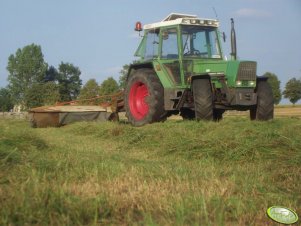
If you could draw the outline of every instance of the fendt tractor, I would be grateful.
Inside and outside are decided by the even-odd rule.
[[[250,111],[250,120],[268,120],[273,118],[274,110],[274,105],[272,91],[265,77],[256,76],[257,63],[253,61],[237,60],[236,42],[233,18],[231,21],[231,60],[225,60],[221,46],[221,38],[225,39],[225,35],[218,30],[219,22],[214,19],[203,19],[193,15],[171,14],[161,22],[145,25],[142,40],[135,54],[140,60],[130,66],[127,77],[127,83],[124,100],[126,115],[130,123],[135,126],[141,126],[148,123],[159,122],[174,114],[180,114],[185,119],[208,120],[220,120],[226,110]],[[135,30],[140,33],[143,29],[141,23],[137,21]]]

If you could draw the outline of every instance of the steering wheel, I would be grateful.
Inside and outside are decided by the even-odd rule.
[[[192,49],[192,55],[198,55],[196,56],[201,55],[201,52],[200,51],[196,49]]]
[[[199,50],[195,49],[191,49],[191,50],[185,53],[184,52],[184,56],[190,56],[188,55],[194,56],[192,55],[197,56],[203,55],[208,53],[201,53]]]
[[[192,50],[186,52],[185,54],[184,52],[184,56],[195,55],[200,55],[201,54],[199,50],[194,49],[190,49]]]

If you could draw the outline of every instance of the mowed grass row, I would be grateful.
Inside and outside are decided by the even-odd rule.
[[[276,105],[274,111],[274,118],[279,119],[277,118],[286,117],[290,117],[301,118],[301,105],[294,105],[296,106],[288,105]],[[249,111],[226,111],[224,114],[225,117],[232,116],[236,117],[239,116],[249,117]]]
[[[273,205],[281,205],[295,209],[301,216],[301,119],[285,118],[267,122],[251,122],[247,119],[230,117],[218,123],[171,120],[164,123],[157,123],[138,128],[133,127],[125,123],[106,123],[82,122],[60,128],[31,129],[25,121],[0,120],[0,225],[275,225],[266,215],[266,209]]]

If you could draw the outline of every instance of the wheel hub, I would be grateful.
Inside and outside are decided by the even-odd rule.
[[[144,118],[148,113],[149,111],[149,107],[145,100],[146,97],[149,96],[149,92],[147,86],[143,83],[139,81],[133,84],[130,90],[129,97],[129,104],[131,113],[136,120],[140,120]]]

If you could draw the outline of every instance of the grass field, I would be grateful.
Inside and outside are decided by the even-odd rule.
[[[267,122],[251,122],[243,117],[227,117],[220,123],[171,120],[164,123],[156,123],[139,128],[135,128],[125,123],[78,123],[60,128],[31,129],[26,121],[16,120],[0,120],[0,225],[277,225],[266,216],[266,209],[273,205],[282,205],[294,209],[301,217],[301,120],[297,118],[282,118]]]

